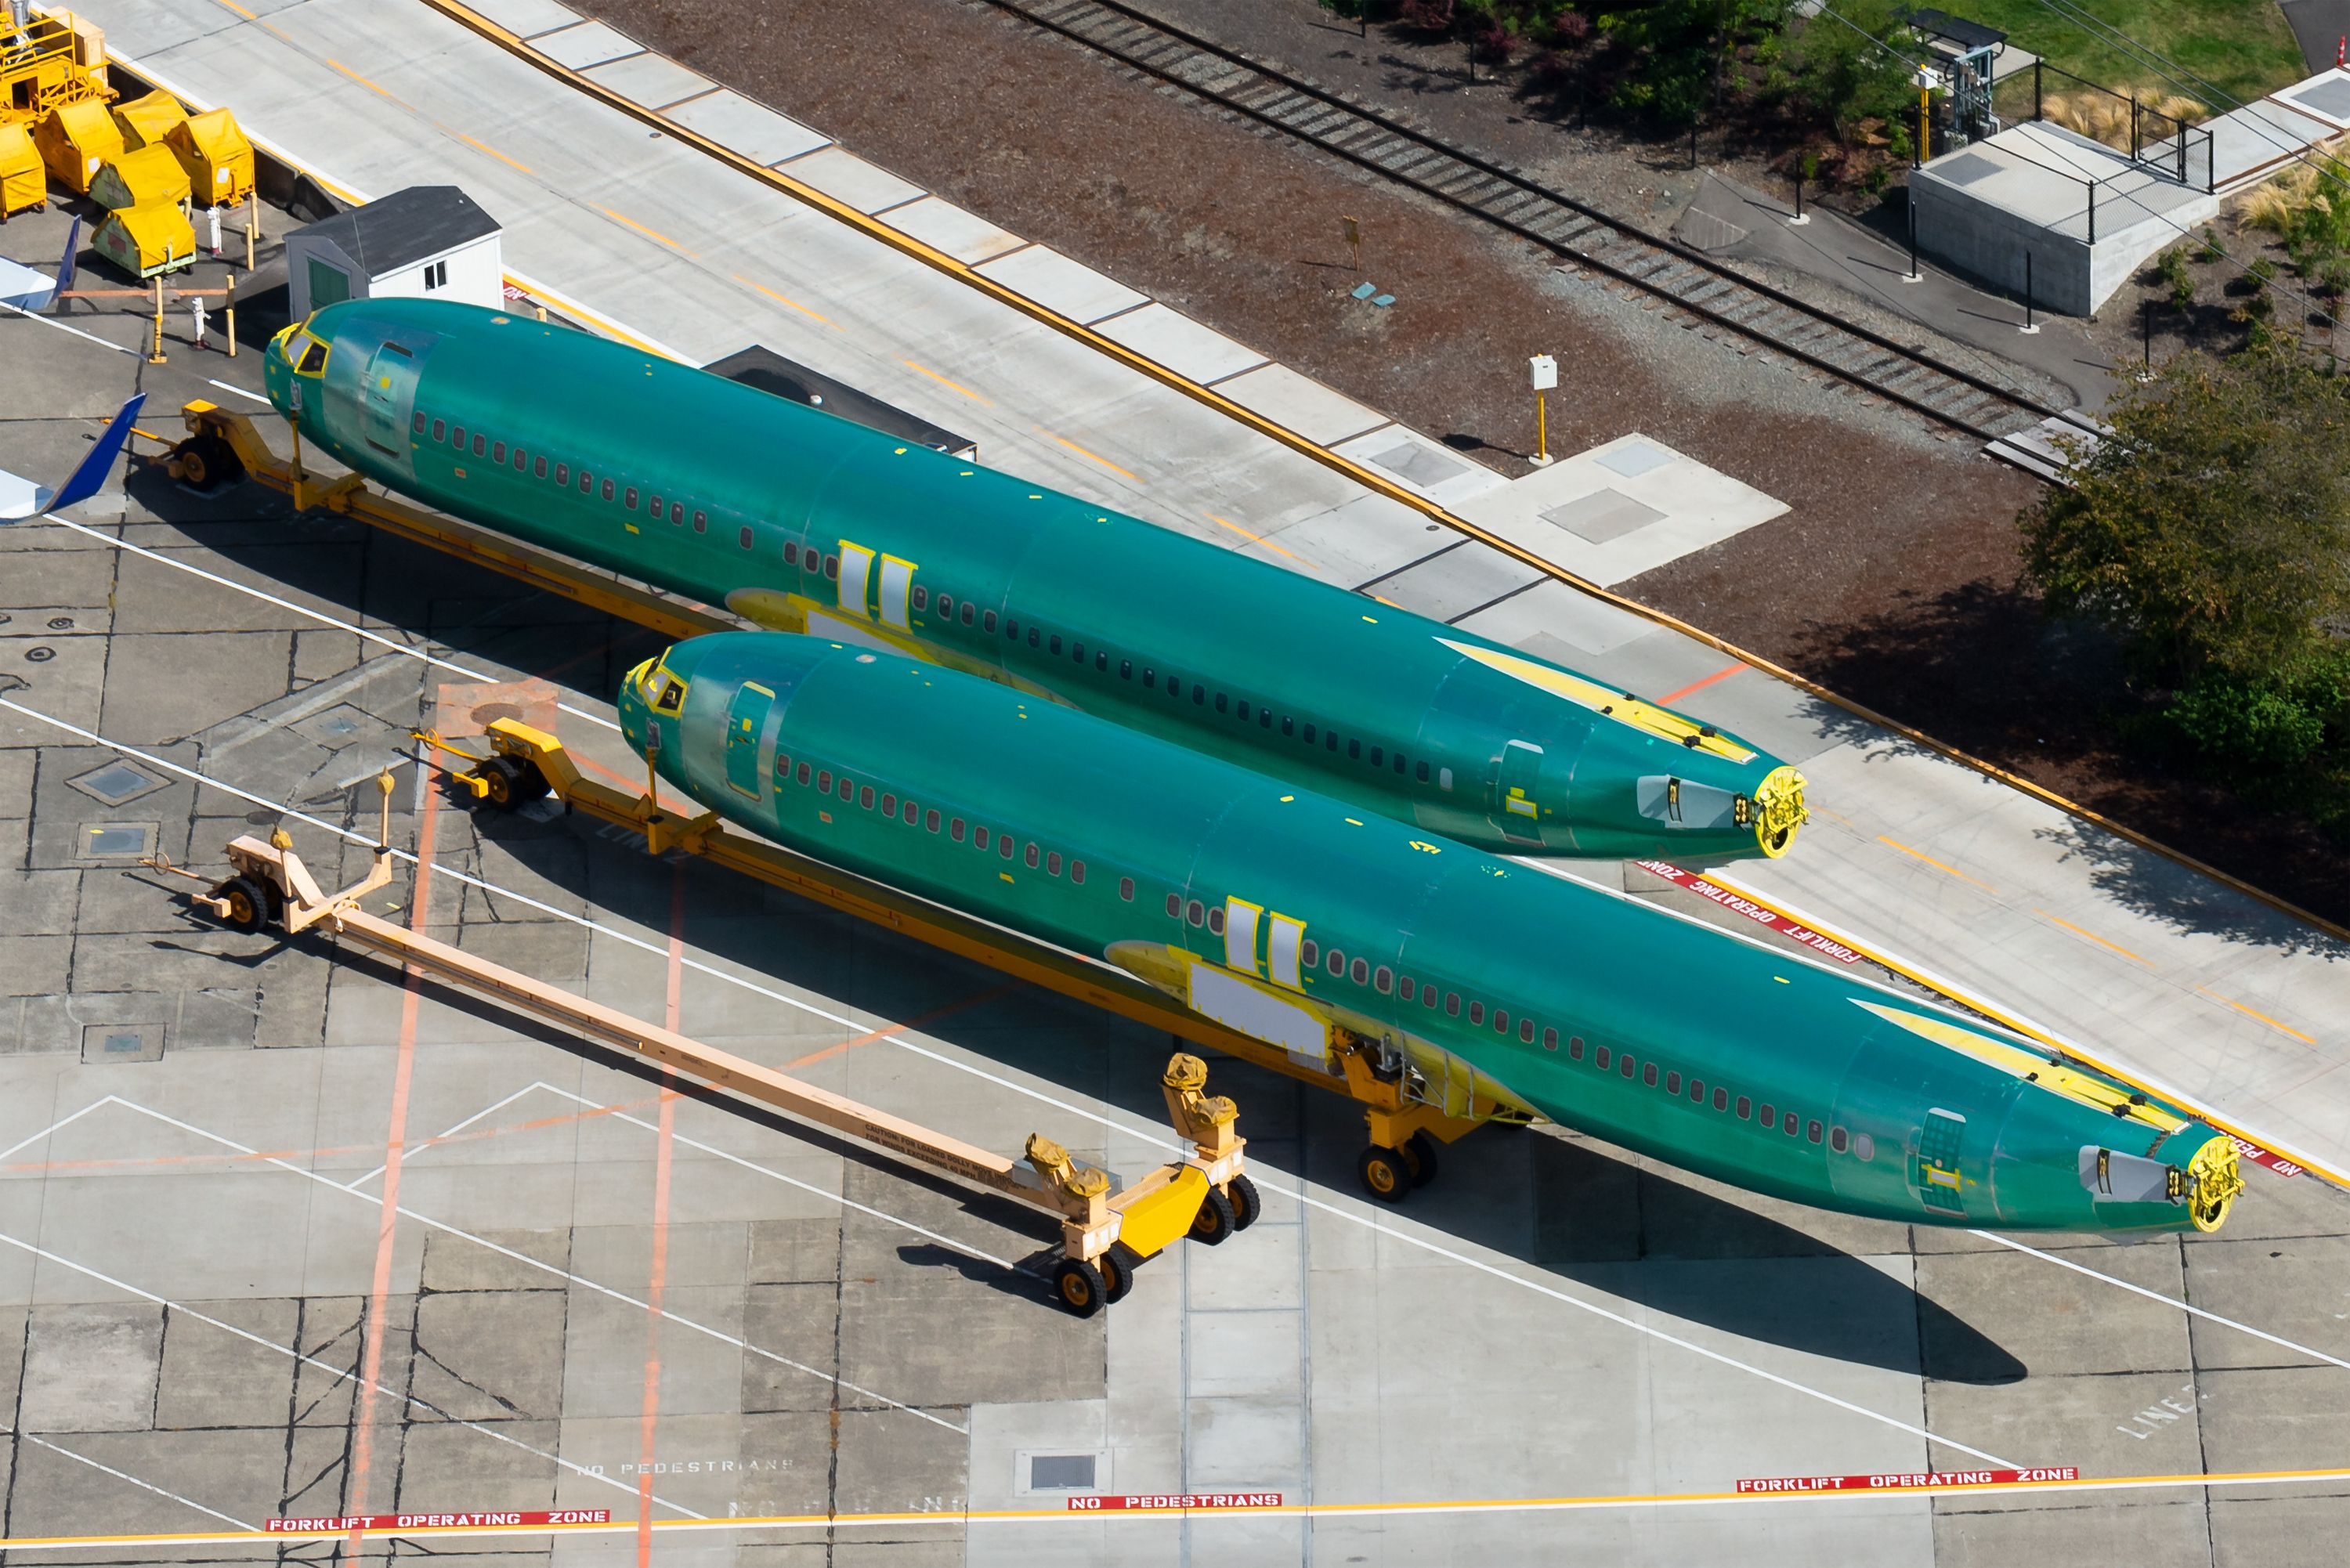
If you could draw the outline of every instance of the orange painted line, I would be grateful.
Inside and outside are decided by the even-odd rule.
[[[775,300],[837,331],[846,331],[827,317],[771,287],[738,274],[733,274],[734,280],[756,290]]]
[[[910,359],[901,358],[900,362],[916,372],[983,406],[994,406],[989,399]]]
[[[1135,473],[1076,443],[1044,429],[1040,426],[1036,430],[1066,448],[1138,483],[1142,483]]]
[[[1264,548],[1291,560],[1296,560],[1310,566],[1289,550],[1267,538],[1241,526],[1220,515],[1206,514],[1210,520]]]
[[[643,1376],[637,1542],[639,1568],[649,1568],[652,1546],[652,1494],[660,1376],[660,1328],[663,1311],[674,1137],[675,1074],[665,1069],[658,1117],[650,1261],[647,1301],[647,1349]],[[685,904],[683,867],[673,867],[665,987],[664,1026],[674,1033],[680,1022]]]
[[[535,172],[530,167],[468,134],[436,121],[437,128],[461,140],[477,150],[496,159],[526,174]]]
[[[390,91],[359,73],[330,57],[326,62],[330,67],[390,101],[413,111],[412,108]]]
[[[2200,992],[2245,1015],[2312,1046],[2318,1044],[2314,1037],[2268,1015],[2199,984],[2196,989]]]
[[[629,779],[573,751],[569,753],[577,763],[583,768],[595,773],[619,786],[641,794],[643,781]],[[662,801],[657,800],[664,811],[684,816],[691,816],[696,814],[694,807],[676,802],[674,798]]]
[[[407,1116],[412,1075],[423,972],[410,965],[405,979],[386,1146],[377,1251],[372,1276],[348,1491],[350,1508],[364,1512],[371,1455],[376,1390],[380,1380],[385,1335],[385,1316],[393,1256]],[[426,780],[416,842],[416,868],[411,900],[411,931],[424,935],[431,899],[431,875],[440,792]],[[353,1554],[359,1549],[359,1532],[350,1535]]]
[[[609,207],[598,207],[610,218],[686,255],[699,259],[697,254],[667,236]]]
[[[1742,661],[1725,667],[1658,700],[1659,705],[1667,706],[1752,668]]]
[[[983,1003],[1008,993],[1015,988],[1000,985],[902,1022],[887,1025],[807,1054],[785,1064],[785,1071],[805,1067],[844,1054],[860,1046],[879,1041],[899,1031],[917,1029],[951,1014]]]
[[[1879,834],[1877,841],[1902,853],[1935,867],[1956,878],[1966,881],[1992,892],[1996,889],[1950,865],[1923,852]]]
[[[2043,909],[2035,909],[2034,912],[2051,922],[2077,935],[2151,969],[2158,967],[2152,961]]]

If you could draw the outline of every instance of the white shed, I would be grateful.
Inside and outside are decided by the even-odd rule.
[[[285,242],[293,317],[303,320],[314,310],[347,298],[386,297],[443,298],[495,308],[504,303],[500,228],[464,192],[453,186],[420,186],[403,190],[288,234]]]

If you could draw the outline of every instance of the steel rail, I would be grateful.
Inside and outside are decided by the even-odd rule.
[[[1539,182],[1517,170],[1446,143],[1390,116],[1117,0],[981,0],[996,9],[1456,209],[1794,360],[1986,442],[2062,411],[1856,324]],[[1996,428],[1976,421],[1999,418],[2000,403],[2022,416]],[[1596,247],[1582,243],[1597,231],[1613,236]]]

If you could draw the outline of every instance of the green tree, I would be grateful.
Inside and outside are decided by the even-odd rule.
[[[1905,8],[1889,0],[1837,0],[1831,12],[1825,10],[1807,19],[1794,46],[1794,95],[1804,109],[1832,124],[1845,137],[1861,121],[1874,118],[1898,125],[1914,125],[1916,93],[1912,73],[1922,54],[1905,21]]]
[[[1728,53],[1738,41],[1773,33],[1783,23],[1785,0],[1654,0],[1643,5],[1600,9],[1595,20],[1600,31],[1630,57],[1612,93],[1616,106],[1641,118],[1683,126],[1696,122],[1712,100],[1719,74],[1726,68]]]

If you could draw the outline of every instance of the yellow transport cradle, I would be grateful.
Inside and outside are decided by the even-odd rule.
[[[681,849],[931,946],[1281,1075],[1347,1096],[1362,1106],[1371,1153],[1363,1173],[1387,1197],[1434,1176],[1438,1149],[1489,1121],[1520,1125],[1530,1119],[1522,1110],[1446,1085],[1444,1103],[1434,1103],[1381,1064],[1374,1045],[1333,1029],[1326,1067],[1299,1062],[1284,1050],[1211,1021],[1136,978],[730,829],[708,815],[688,821],[663,814],[652,799],[586,779],[556,738],[507,720],[488,726],[493,757],[476,760],[463,780],[476,801],[494,808],[518,804],[519,794],[548,789],[571,810],[643,836],[656,852]],[[358,474],[317,478],[273,452],[250,418],[199,399],[182,407],[188,436],[172,449],[170,472],[200,491],[246,476],[292,497],[298,507],[318,506],[679,639],[739,627],[729,616],[581,567],[561,556],[368,489]]]
[[[314,930],[650,1062],[695,1081],[858,1139],[902,1161],[947,1173],[1059,1219],[1062,1255],[1052,1274],[1055,1297],[1072,1313],[1087,1317],[1128,1294],[1139,1266],[1181,1238],[1217,1246],[1258,1218],[1262,1200],[1247,1174],[1232,1102],[1202,1095],[1207,1070],[1199,1057],[1178,1053],[1161,1075],[1165,1102],[1177,1133],[1191,1148],[1134,1184],[1116,1190],[1105,1171],[1076,1164],[1060,1144],[1032,1134],[1019,1160],[1010,1159],[563,990],[362,909],[359,901],[393,880],[389,835],[391,776],[379,775],[384,812],[370,868],[362,879],[335,893],[323,892],[281,831],[267,841],[242,835],[226,847],[231,875],[192,901],[235,929],[257,933],[274,923],[288,937]],[[160,857],[143,864],[194,877]]]
[[[31,18],[20,33],[0,6],[0,124],[34,125],[58,106],[85,101],[100,107],[115,95],[108,82],[102,29],[67,12]]]

